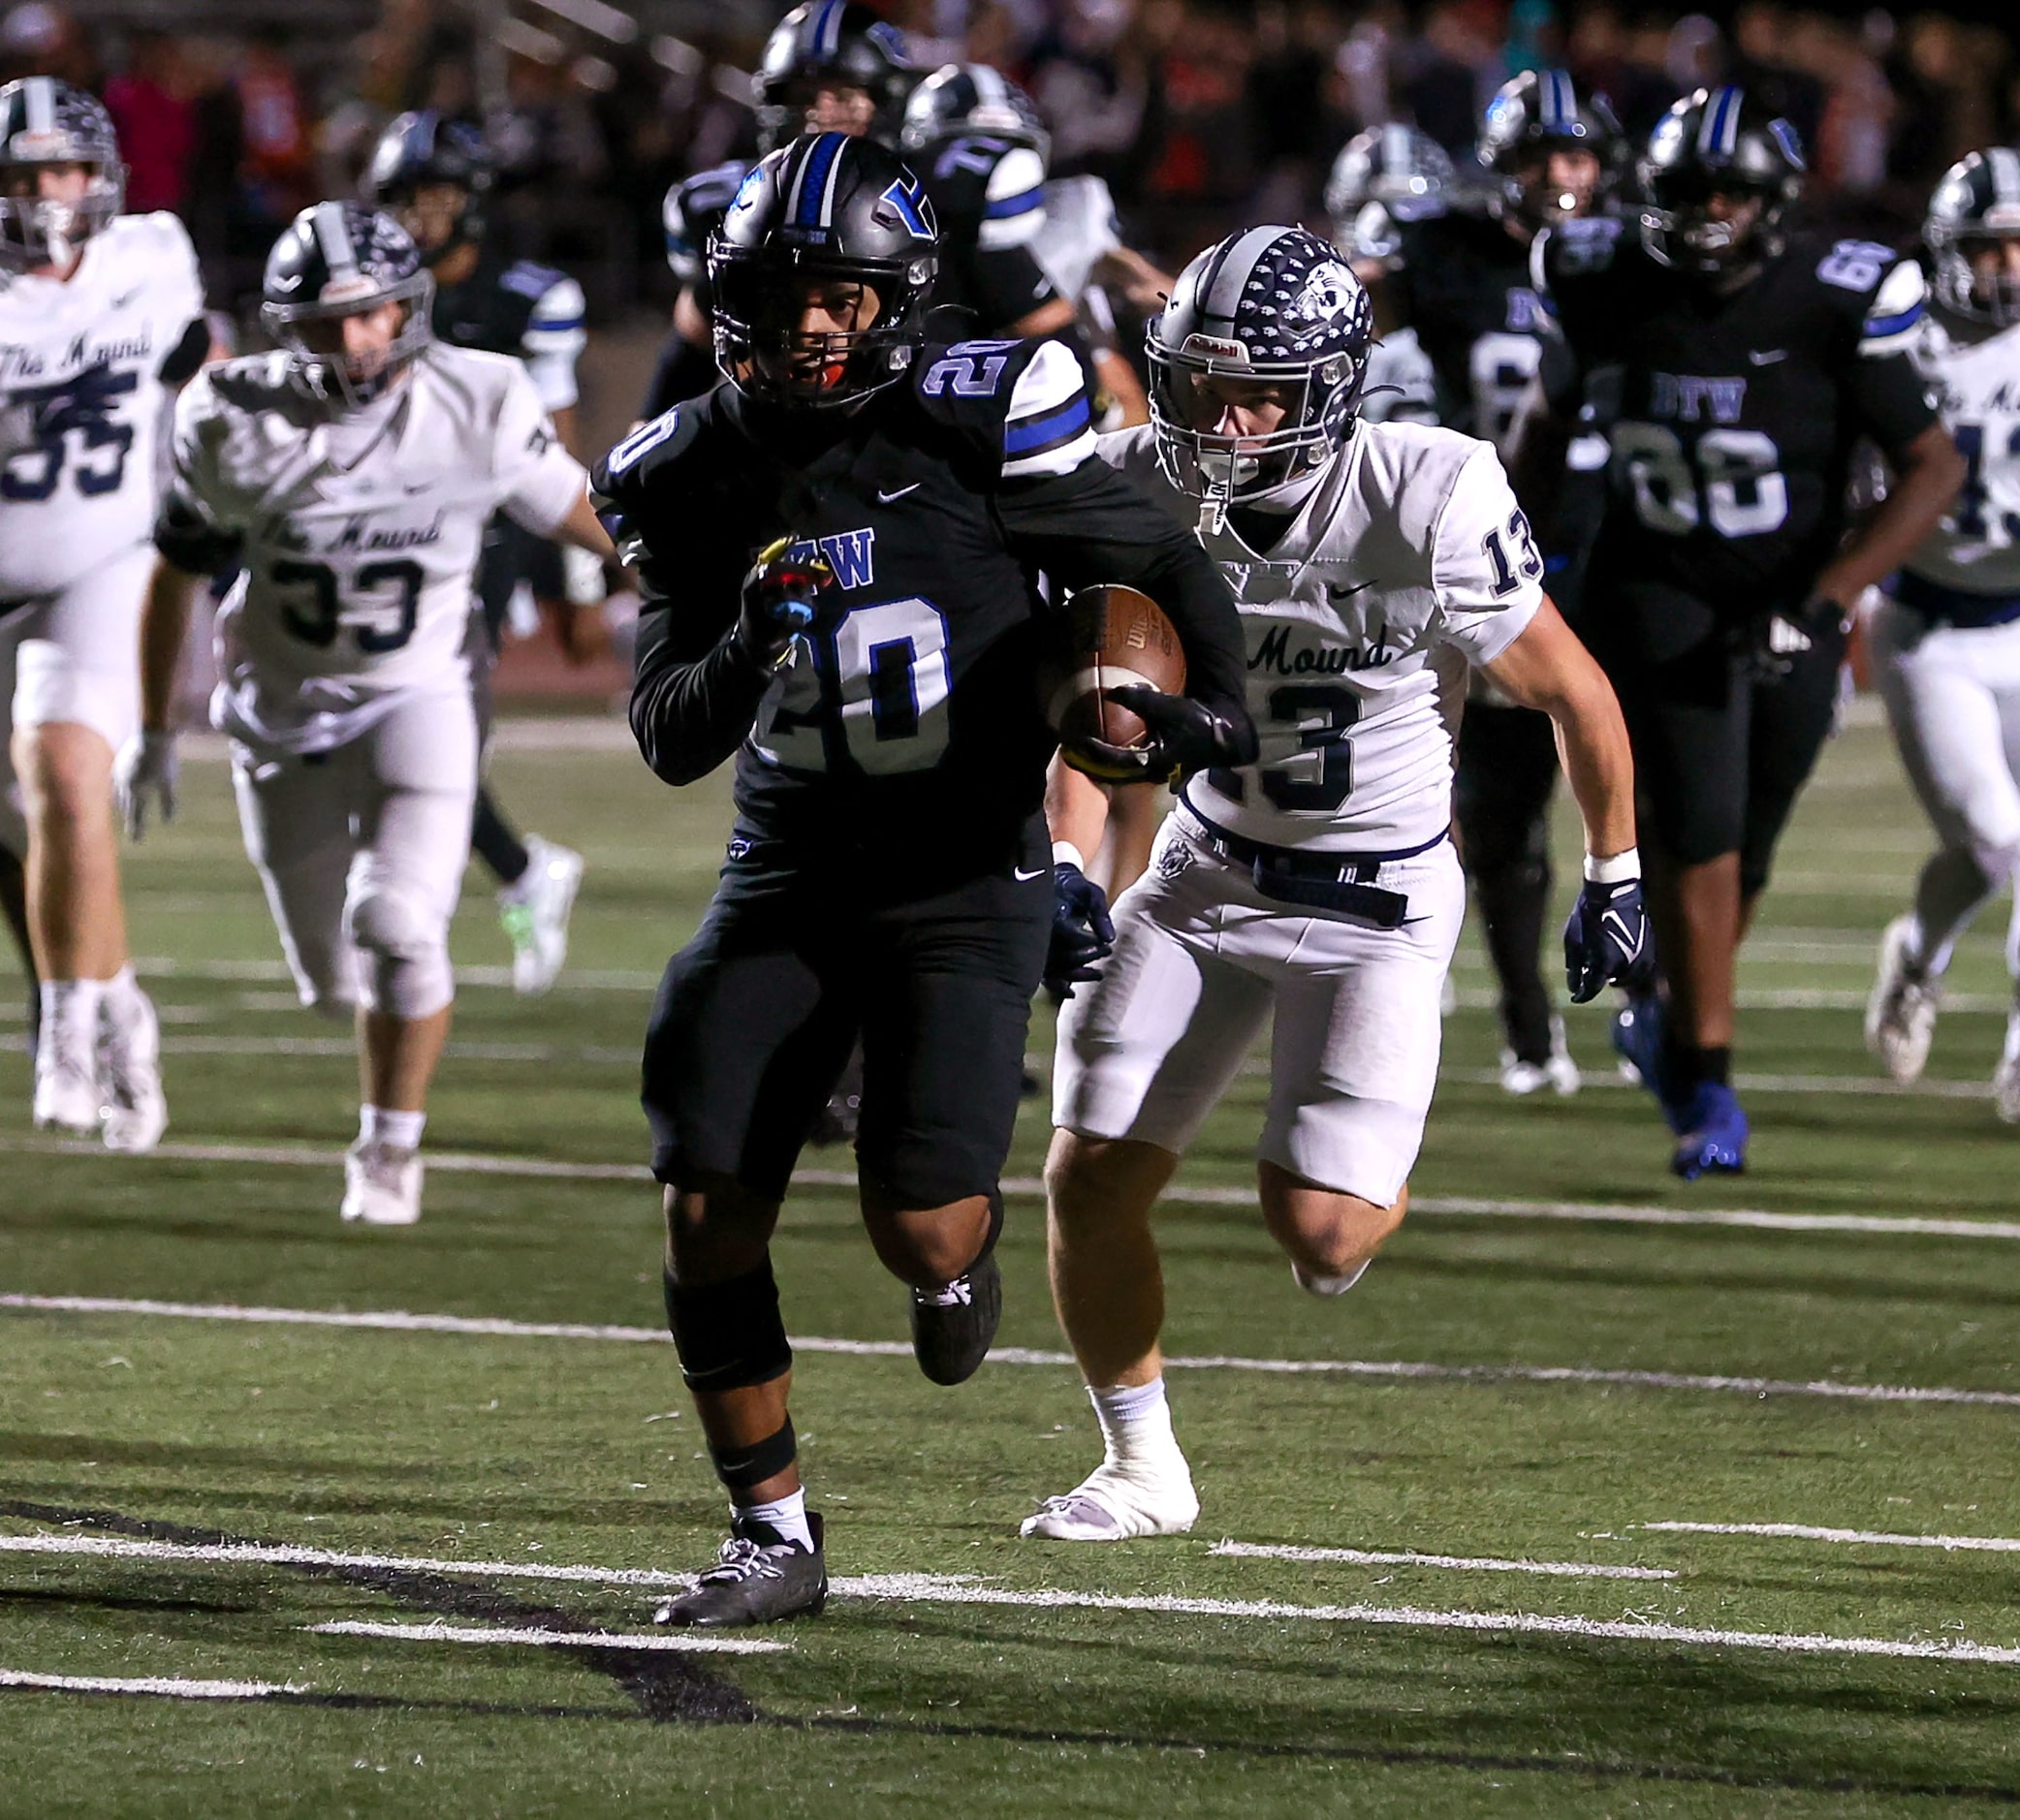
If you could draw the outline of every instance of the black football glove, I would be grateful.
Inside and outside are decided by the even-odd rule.
[[[1638,993],[1652,989],[1656,973],[1653,941],[1640,880],[1629,879],[1607,884],[1587,881],[1566,924],[1563,936],[1567,988],[1573,1003],[1589,1003],[1609,983]]]
[[[1127,685],[1108,691],[1108,700],[1141,717],[1151,736],[1141,746],[1121,747],[1092,738],[1076,741],[1064,751],[1067,764],[1097,780],[1110,783],[1167,782],[1209,768],[1239,766],[1252,761],[1256,751],[1254,731],[1245,715],[1238,720],[1217,712],[1197,700],[1138,685]]]
[[[1073,986],[1098,979],[1098,964],[1113,952],[1115,931],[1104,891],[1070,861],[1054,865],[1055,895],[1052,929],[1043,979],[1048,991],[1060,999],[1071,997]]]
[[[815,616],[814,595],[833,581],[833,570],[819,553],[791,555],[794,538],[782,537],[762,550],[743,581],[736,638],[748,656],[765,668],[775,667],[785,656],[795,636],[807,630]]]
[[[1844,630],[1848,622],[1846,612],[1835,599],[1816,593],[1792,612],[1772,612],[1755,629],[1750,666],[1756,680],[1772,683],[1786,679],[1801,659],[1811,652],[1818,642]]]

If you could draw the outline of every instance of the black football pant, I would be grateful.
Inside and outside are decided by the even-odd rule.
[[[906,902],[866,903],[844,875],[781,876],[757,859],[732,861],[699,931],[666,967],[647,1036],[642,1097],[653,1139],[652,1172],[663,1183],[691,1188],[710,1177],[732,1178],[754,1197],[781,1200],[798,1157],[860,1037],[863,1056],[859,1172],[903,1208],[927,1209],[995,1192],[1019,1105],[1030,1000],[1039,985],[1051,932],[1053,875],[1041,823],[1034,822],[1024,862]]]
[[[1549,850],[1549,808],[1559,766],[1552,721],[1540,710],[1472,702],[1467,705],[1458,740],[1455,799],[1463,860],[1480,910],[1487,949],[1499,987],[1499,1014],[1507,1048],[1521,1060],[1541,1066],[1551,1055],[1551,1001],[1539,965],[1552,883]]]

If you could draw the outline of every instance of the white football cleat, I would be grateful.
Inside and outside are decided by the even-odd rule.
[[[100,1136],[103,1116],[103,1105],[95,1060],[88,1041],[58,1019],[46,1020],[38,1047],[33,1095],[33,1115],[35,1126],[79,1136]]]
[[[421,1197],[424,1170],[419,1150],[378,1143],[365,1144],[362,1140],[354,1142],[345,1154],[345,1192],[341,1208],[341,1219],[375,1225],[412,1225],[421,1218]]]
[[[1908,1085],[1920,1078],[1926,1063],[1941,993],[1941,980],[1926,977],[1915,963],[1912,952],[1915,918],[1906,913],[1890,922],[1882,934],[1876,980],[1867,1006],[1864,1029],[1868,1050],[1880,1058],[1894,1082]]]
[[[142,1153],[156,1146],[168,1125],[168,1112],[159,1073],[159,1020],[149,997],[135,987],[118,1014],[110,997],[104,1002],[98,1058],[98,1076],[104,1114],[103,1140],[109,1149],[128,1153]]]
[[[1562,1019],[1553,1016],[1550,1021],[1551,1048],[1549,1057],[1541,1064],[1520,1060],[1511,1050],[1503,1049],[1499,1056],[1499,1083],[1505,1092],[1522,1098],[1548,1087],[1562,1098],[1578,1093],[1583,1081],[1576,1063],[1569,1054]]]
[[[1105,1462],[1070,1492],[1050,1498],[1020,1525],[1020,1536],[1070,1541],[1108,1542],[1150,1536],[1184,1533],[1192,1527],[1200,1509],[1184,1457],[1174,1450],[1175,1466],[1157,1472],[1120,1467]]]
[[[584,870],[582,855],[533,834],[524,841],[530,861],[526,871],[517,882],[498,891],[500,922],[513,945],[513,986],[520,995],[540,995],[552,989],[566,961],[570,915]]]
[[[1993,1080],[1995,1111],[1999,1118],[2006,1124],[2020,1124],[2020,1008],[2009,1015],[2002,1056]]]

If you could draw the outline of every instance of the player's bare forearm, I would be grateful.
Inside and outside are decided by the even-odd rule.
[[[598,515],[588,492],[584,490],[578,498],[568,515],[554,530],[553,535],[557,540],[574,545],[589,551],[608,563],[615,563],[618,559],[615,548]]]
[[[1047,772],[1044,808],[1050,838],[1055,844],[1064,842],[1076,849],[1086,862],[1099,850],[1104,836],[1110,802],[1110,788],[1083,774],[1056,754]]]
[[[1012,323],[1006,332],[1013,337],[1031,338],[1054,334],[1070,327],[1076,319],[1075,306],[1070,298],[1055,297]]]
[[[1933,424],[1895,457],[1896,478],[1888,496],[1817,577],[1813,588],[1849,612],[1865,589],[1898,569],[1938,526],[1966,478],[1967,465],[1945,427]]]
[[[1584,825],[1587,853],[1600,859],[1623,853],[1636,846],[1632,755],[1616,695],[1604,674],[1547,598],[1520,637],[1485,672],[1492,681],[1521,705],[1545,711],[1553,720],[1560,758]]]
[[[1531,382],[1519,406],[1509,432],[1506,462],[1511,486],[1532,524],[1548,525],[1552,519],[1575,425],[1572,417],[1553,406],[1539,379]]]
[[[1151,422],[1148,397],[1133,368],[1117,349],[1096,347],[1093,360],[1098,379],[1103,390],[1120,410],[1121,426],[1133,426]]]
[[[180,569],[164,557],[157,556],[142,611],[140,633],[140,664],[142,728],[150,733],[168,731],[194,596],[203,580]]]
[[[579,407],[572,404],[554,408],[549,413],[556,437],[563,448],[580,461],[584,458],[581,443],[581,427]]]

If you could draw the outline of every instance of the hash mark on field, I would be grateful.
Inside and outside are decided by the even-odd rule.
[[[936,1576],[903,1574],[846,1578],[832,1582],[831,1591],[840,1598],[1133,1612],[1507,1633],[1557,1635],[1638,1642],[1746,1648],[1786,1653],[1888,1657],[2020,1666],[2020,1649],[1957,1641],[1841,1637],[1824,1634],[1764,1633],[1525,1613],[1490,1613],[1366,1605],[1301,1606],[1275,1601],[1246,1601],[1157,1595],[1110,1595],[1059,1590],[1019,1591]]]
[[[1841,1543],[1896,1546],[1960,1552],[2020,1553],[2020,1539],[1996,1537],[1969,1537],[1939,1534],[1909,1534],[1786,1523],[1724,1523],[1673,1521],[1639,1524],[1642,1530],[1800,1539]]]
[[[71,1692],[158,1696],[205,1700],[250,1700],[281,1695],[299,1695],[308,1691],[305,1685],[243,1680],[163,1678],[105,1678],[41,1674],[0,1668],[0,1688]]]
[[[416,1624],[346,1620],[303,1627],[317,1634],[386,1639],[405,1642],[607,1648],[613,1649],[749,1654],[784,1652],[792,1646],[769,1639],[728,1638],[662,1630],[647,1633],[578,1632],[537,1628],[507,1628],[453,1625],[439,1621]]]
[[[1429,1362],[1269,1359],[1231,1355],[1166,1357],[1166,1369],[1215,1369],[1283,1375],[1340,1375],[1381,1379],[1458,1382],[1612,1385],[1634,1388],[1734,1393],[1752,1396],[1796,1396],[1885,1402],[2020,1407],[2020,1393],[1945,1387],[1873,1385],[1618,1368],[1511,1365],[1456,1365]],[[0,1293],[0,1310],[125,1314],[262,1324],[518,1337],[543,1337],[670,1344],[666,1331],[623,1326],[524,1323],[502,1319],[384,1311],[336,1311],[178,1303],[137,1299],[43,1296]],[[844,1356],[911,1359],[911,1343],[802,1336],[790,1340],[797,1350]],[[1001,1346],[991,1351],[988,1362],[1000,1365],[1065,1366],[1073,1362],[1067,1352]]]
[[[1558,1562],[1490,1557],[1468,1557],[1412,1552],[1389,1552],[1282,1545],[1257,1545],[1224,1539],[1212,1547],[1210,1553],[1219,1557],[1278,1559],[1310,1563],[1329,1562],[1370,1566],[1404,1565],[1466,1571],[1514,1573],[1551,1577],[1671,1581],[1680,1577],[1674,1570],[1625,1565]]]

